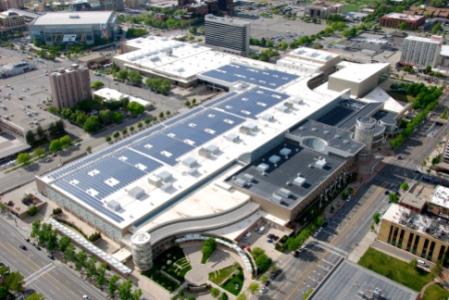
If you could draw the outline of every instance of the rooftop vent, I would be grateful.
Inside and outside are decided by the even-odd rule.
[[[292,150],[286,147],[282,148],[279,152],[279,154],[285,158],[289,158],[287,157],[291,154]]]
[[[322,169],[324,169],[326,167],[327,163],[326,159],[324,158],[319,158],[319,159],[315,161],[315,167]]]
[[[200,155],[207,158],[213,158],[219,155],[220,155],[221,151],[220,150],[216,145],[210,144],[210,145],[203,147],[199,149],[199,155]]]
[[[253,123],[247,123],[249,124],[242,125],[240,128],[240,132],[241,132],[248,135],[253,135],[257,133],[258,129],[257,124]]]
[[[112,200],[108,202],[106,206],[114,211],[118,212],[119,211],[122,209],[120,203],[115,200]]]
[[[128,191],[128,194],[132,197],[139,200],[142,199],[146,198],[147,195],[144,190],[140,187],[137,186]]]
[[[299,175],[293,180],[292,184],[298,187],[302,187],[305,184],[306,180],[305,178],[300,175]]]
[[[268,161],[274,165],[277,166],[277,165],[281,160],[281,158],[277,155],[273,155],[269,157]]]
[[[238,143],[240,141],[240,137],[236,134],[234,133],[229,133],[224,136],[226,140],[230,141],[234,143]]]

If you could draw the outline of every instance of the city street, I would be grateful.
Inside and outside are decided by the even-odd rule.
[[[26,288],[33,289],[42,293],[47,300],[72,299],[82,299],[82,295],[88,295],[92,299],[108,299],[105,294],[82,279],[76,272],[60,262],[49,259],[44,249],[39,251],[31,244],[26,242],[22,232],[26,232],[22,227],[19,232],[17,226],[21,226],[19,222],[14,225],[13,219],[6,220],[6,217],[2,215],[0,218],[0,261],[6,264],[14,271],[18,271],[24,276]],[[26,246],[28,250],[23,250],[18,247],[22,244]]]

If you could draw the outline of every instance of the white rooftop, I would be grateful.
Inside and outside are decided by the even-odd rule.
[[[339,54],[334,53],[324,50],[316,49],[305,47],[300,47],[298,48],[293,50],[288,53],[289,56],[293,56],[301,58],[315,61],[323,63],[325,63],[331,60],[339,57]]]
[[[440,53],[441,56],[445,57],[449,57],[449,45],[442,45]]]
[[[96,91],[94,91],[94,95],[98,96],[105,99],[105,101],[116,101],[120,100],[124,98],[128,98],[130,102],[136,102],[144,106],[145,107],[152,105],[150,101],[140,98],[132,96],[122,93],[117,90],[109,88],[103,88]]]
[[[430,202],[441,207],[448,208],[449,208],[449,188],[439,185],[437,186],[436,186],[432,195],[431,201]]]
[[[377,73],[389,67],[389,63],[360,64],[348,62],[340,62],[339,67],[343,67],[343,68],[329,76],[333,78],[360,83],[371,77]]]
[[[416,41],[420,42],[438,44],[442,44],[443,42],[443,38],[442,36],[432,35],[429,39],[428,37],[414,36],[410,35],[406,37],[406,40]]]
[[[423,16],[417,15],[412,15],[401,13],[389,13],[391,14],[387,14],[385,17],[391,18],[404,20],[411,21],[415,21],[419,20],[424,17]]]
[[[113,14],[113,11],[91,11],[87,12],[50,12],[38,17],[34,22],[33,25],[43,25],[41,26],[50,25],[79,25],[102,24],[107,24],[110,20]]]

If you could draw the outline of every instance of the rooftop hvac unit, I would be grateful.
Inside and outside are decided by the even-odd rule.
[[[253,175],[246,173],[241,176],[247,181],[251,183],[255,181],[255,177]]]
[[[306,180],[305,178],[301,176],[298,176],[293,180],[292,184],[298,187],[302,187],[304,183],[305,185]]]
[[[268,122],[274,122],[275,120],[275,118],[273,114],[266,114],[262,116],[262,119]]]
[[[182,164],[186,167],[190,169],[195,169],[199,167],[200,166],[198,162],[195,158],[191,157],[189,157],[182,161]]]
[[[283,148],[279,151],[279,153],[280,155],[286,157],[284,158],[289,158],[287,157],[291,154],[292,150],[286,147],[285,147]]]
[[[240,137],[236,134],[234,133],[230,133],[224,136],[226,140],[230,141],[234,143],[238,143],[240,141]]]
[[[262,173],[263,173],[269,170],[269,165],[265,163],[261,163],[257,166],[257,170]]]
[[[257,124],[253,123],[247,123],[249,124],[242,125],[240,128],[240,132],[241,132],[248,135],[253,135],[257,133],[258,129]]]
[[[153,185],[157,187],[160,187],[162,185],[162,181],[161,178],[154,174],[150,174],[148,178],[148,182]]]
[[[268,161],[271,163],[276,166],[281,160],[281,158],[277,155],[273,155],[269,157]]]
[[[240,177],[235,178],[234,181],[235,184],[243,188],[247,188],[251,186],[251,183],[249,182],[244,178],[239,176]]]
[[[282,105],[281,105],[276,108],[277,110],[282,112],[284,113],[288,113],[290,110],[290,108],[284,104]]]
[[[284,198],[289,198],[292,194],[290,190],[284,188],[280,188],[277,192],[278,194]]]
[[[326,167],[327,163],[326,159],[324,158],[319,158],[316,162],[315,160],[315,165],[317,168],[324,169]]]
[[[219,148],[216,146],[212,144],[208,145],[199,149],[199,154],[204,157],[209,158],[213,158],[221,153]]]
[[[159,172],[157,175],[164,183],[170,182],[174,181],[174,178],[170,172],[164,170],[164,171]]]
[[[128,194],[132,197],[138,200],[146,198],[147,195],[144,190],[140,187],[137,186],[128,191]]]
[[[118,212],[119,211],[122,209],[120,203],[115,200],[112,200],[107,203],[107,207],[113,210],[114,211]]]
[[[282,196],[276,193],[273,193],[272,198],[273,200],[279,203],[280,203],[284,200]]]

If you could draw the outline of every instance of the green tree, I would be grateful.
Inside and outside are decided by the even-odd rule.
[[[437,22],[432,26],[431,31],[432,34],[436,34],[440,33],[443,29],[443,28],[440,22]]]
[[[216,298],[220,295],[220,290],[217,288],[213,288],[215,287],[211,288],[210,292],[213,297]]]
[[[119,131],[115,131],[113,134],[113,138],[116,139],[118,139],[120,136],[120,132]]]
[[[381,217],[381,216],[380,212],[375,212],[373,216],[373,220],[376,225],[380,223]]]
[[[61,150],[62,149],[62,145],[60,140],[59,139],[55,139],[50,142],[49,148],[50,152],[55,153]]]
[[[393,192],[389,194],[389,202],[392,203],[398,203],[399,201],[399,196],[395,193]]]
[[[142,76],[136,71],[129,71],[127,77],[130,83],[134,85],[139,86],[142,84]]]
[[[16,159],[16,163],[20,165],[21,164],[25,165],[29,163],[30,159],[30,154],[26,152],[23,152],[18,154]]]
[[[137,289],[133,291],[132,294],[132,300],[140,300],[143,294],[141,289]]]
[[[105,138],[106,142],[110,143],[112,139],[111,136],[108,136]]]
[[[128,71],[125,69],[123,69],[119,71],[115,73],[114,72],[114,77],[119,80],[121,81],[125,81],[127,79],[128,75]]]
[[[208,238],[208,239],[204,241],[201,249],[202,253],[202,257],[201,261],[202,263],[206,263],[209,258],[213,253],[216,249],[216,242],[214,238]]]
[[[18,272],[10,272],[8,275],[4,280],[5,281],[4,283],[7,288],[8,291],[17,292],[23,292],[24,289],[23,284],[23,275]]]
[[[96,90],[100,89],[104,87],[104,83],[102,81],[98,80],[95,81],[91,83],[91,88],[95,90]]]
[[[101,127],[99,119],[97,116],[91,116],[89,117],[88,117],[84,124],[83,128],[86,132],[91,133],[92,133],[100,129]]]
[[[400,187],[403,191],[407,191],[409,188],[409,186],[407,182],[402,182],[400,186]]]
[[[87,274],[86,272],[87,277],[91,278],[95,276],[97,272],[96,264],[97,262],[96,258],[93,256],[91,256],[86,262],[86,268]]]
[[[131,290],[132,286],[132,282],[129,280],[125,280],[119,285],[118,290],[119,298],[122,300],[126,300],[131,299],[132,295],[132,291]]]
[[[241,294],[237,296],[236,300],[246,300],[247,298],[247,297],[245,293],[241,293]]]
[[[114,274],[114,276],[113,274],[109,280],[108,287],[108,293],[111,298],[114,298],[115,294],[117,290],[117,287],[119,278],[118,276]]]
[[[145,109],[144,106],[139,103],[135,102],[129,102],[128,106],[128,110],[133,116],[137,116],[143,113]]]
[[[62,236],[59,240],[58,244],[58,248],[61,252],[65,252],[68,247],[71,243],[71,239],[66,236]]]
[[[45,149],[43,147],[40,147],[36,148],[33,152],[33,156],[39,158],[43,157],[45,154]]]
[[[430,6],[437,7],[446,7],[447,3],[447,1],[445,0],[431,0],[430,2]]]
[[[77,270],[82,270],[80,269],[86,266],[87,256],[87,255],[84,250],[80,250],[77,254],[76,252],[76,259],[75,257],[76,266]]]
[[[37,141],[36,142],[36,138],[35,135],[33,131],[29,130],[28,132],[27,130],[25,137],[27,144],[31,145],[31,146],[35,145]]]
[[[103,287],[105,285],[106,281],[106,267],[103,265],[101,265],[98,269],[96,275],[96,281],[98,285],[98,286]]]
[[[37,206],[33,205],[29,207],[27,211],[27,215],[31,217],[36,215],[38,213],[38,209]]]
[[[72,140],[70,136],[69,135],[65,135],[63,136],[62,136],[59,140],[61,144],[62,149],[63,148],[66,148],[72,145]]]
[[[67,261],[72,261],[72,262],[76,260],[76,256],[75,247],[70,243],[67,247],[64,252],[64,259]]]
[[[114,123],[118,124],[122,122],[124,118],[123,114],[120,112],[113,112],[112,118]]]
[[[35,292],[25,298],[25,300],[45,300],[45,297],[41,294],[37,292]]]
[[[255,295],[258,291],[260,287],[258,283],[256,282],[252,282],[249,286],[248,288],[251,293],[251,294]]]
[[[402,30],[407,30],[409,27],[407,23],[405,22],[401,22],[399,26],[399,29]]]
[[[102,124],[107,125],[111,124],[114,120],[114,114],[111,110],[107,109],[103,110],[102,109],[99,113],[99,118]]]

